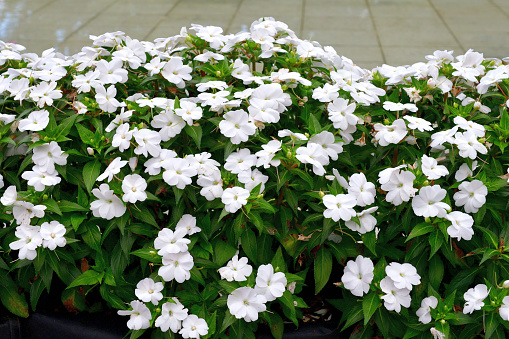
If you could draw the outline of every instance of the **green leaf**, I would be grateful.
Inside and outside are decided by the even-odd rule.
[[[310,114],[309,117],[308,122],[307,120],[309,130],[311,135],[313,135],[318,133],[321,131],[321,127],[319,121],[315,116],[314,114]]]
[[[8,274],[4,271],[0,271],[0,293],[2,304],[12,313],[18,316],[26,318],[29,316],[28,305],[25,299],[24,295],[18,294],[18,288]]]
[[[46,206],[48,211],[54,212],[61,216],[62,216],[62,212],[58,205],[58,204],[55,200],[51,199],[47,199],[43,201],[42,204]]]
[[[79,115],[75,114],[61,121],[56,129],[51,134],[52,137],[56,139],[67,136],[75,121],[78,116]]]
[[[406,242],[416,237],[432,232],[435,228],[436,227],[426,222],[425,223],[421,223],[415,226],[410,233],[405,241]]]
[[[347,328],[363,319],[363,309],[362,304],[358,303],[349,310],[347,320],[341,331],[343,331]]]
[[[81,311],[86,311],[87,307],[83,294],[79,293],[77,287],[72,289],[67,289],[62,292],[61,301],[68,311],[72,311],[76,312]]]
[[[39,300],[40,296],[45,288],[45,286],[41,278],[37,278],[32,284],[30,288],[30,304],[33,311],[37,310],[36,309],[37,304]]]
[[[480,230],[484,235],[484,239],[488,240],[488,241],[494,248],[498,248],[498,244],[499,240],[495,233],[488,229],[483,227],[478,226],[477,225],[476,230]]]
[[[232,246],[228,243],[222,240],[218,239],[217,239],[213,245],[214,245],[214,257],[213,261],[220,266],[222,266],[229,260],[234,256],[237,250]]]
[[[268,212],[274,214],[276,213],[276,209],[269,203],[264,199],[262,198],[258,199],[254,202],[254,204],[253,209],[257,209]]]
[[[224,316],[223,322],[220,329],[219,333],[222,333],[233,324],[236,320],[235,316],[232,315],[228,309],[227,309],[225,313],[225,318]]]
[[[377,255],[375,249],[377,240],[376,237],[375,231],[370,231],[372,232],[368,232],[362,235],[363,244],[376,256]]]
[[[100,273],[94,270],[91,270],[91,269],[84,272],[73,281],[73,282],[66,288],[69,289],[73,287],[85,285],[94,285],[101,282],[104,275],[104,272]]]
[[[500,119],[500,128],[505,131],[508,132],[509,132],[509,115],[506,109],[504,109]]]
[[[91,222],[88,222],[88,223],[84,225],[84,232],[82,235],[84,241],[89,247],[98,252],[101,252],[101,233],[98,227],[95,223]]]
[[[298,321],[296,317],[296,312],[295,305],[293,301],[293,296],[290,291],[286,290],[285,290],[282,296],[277,299],[284,307],[286,307],[290,314],[286,314],[293,323],[297,326],[298,326]]]
[[[442,245],[444,241],[444,240],[443,236],[441,232],[437,230],[435,230],[430,236],[428,239],[429,243],[431,247],[430,258],[439,250]]]
[[[284,331],[284,326],[283,319],[277,313],[271,312],[264,312],[264,314],[267,314],[267,318],[272,335],[277,339],[282,339]]]
[[[315,291],[315,294],[317,294],[321,291],[328,281],[330,277],[332,270],[332,256],[330,252],[325,248],[321,247],[317,252],[316,258],[314,264]]]
[[[89,145],[93,145],[94,141],[94,133],[90,130],[86,128],[80,124],[76,124],[76,127],[78,131],[80,138],[82,142]]]
[[[379,295],[374,292],[371,292],[363,298],[362,305],[363,312],[364,318],[364,325],[365,327],[375,312],[377,308],[381,305],[381,300],[379,296]]]
[[[312,177],[309,174],[298,168],[294,168],[290,170],[291,173],[295,173],[308,184],[310,190],[312,190],[314,186],[314,182]]]
[[[444,265],[439,255],[435,255],[430,259],[429,264],[429,281],[432,287],[436,290],[438,290],[443,278],[444,274]]]
[[[142,206],[137,208],[135,207],[131,208],[131,212],[134,218],[138,219],[138,220],[156,227],[158,227],[158,225],[154,217],[150,212],[146,206]]]
[[[257,261],[257,246],[256,237],[255,233],[251,230],[250,229],[246,229],[243,233],[241,237],[241,244],[243,250],[246,254],[248,258],[256,264],[258,264]]]
[[[501,255],[501,252],[497,250],[488,248],[484,250],[484,253],[482,259],[479,264],[479,266],[483,264],[486,261],[497,255]]]
[[[83,178],[86,188],[88,192],[92,192],[91,191],[96,181],[97,177],[99,177],[101,169],[101,163],[96,159],[94,160],[89,162],[84,165],[83,170]]]
[[[153,263],[161,263],[162,261],[162,257],[157,254],[157,250],[156,249],[151,247],[149,247],[145,248],[139,249],[130,253],[131,254],[139,257]]]
[[[201,145],[202,134],[202,130],[201,126],[190,126],[186,124],[186,126],[184,128],[185,132],[193,139],[198,149],[200,149]]]
[[[87,208],[80,205],[76,203],[64,200],[58,202],[60,210],[63,212],[80,212],[78,211],[88,212],[91,210]]]

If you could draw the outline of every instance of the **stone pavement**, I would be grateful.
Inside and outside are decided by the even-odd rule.
[[[339,54],[347,56],[362,67],[370,68],[385,63],[393,65],[410,64],[419,61],[425,61],[424,56],[438,49],[454,50],[456,56],[470,48],[484,53],[485,57],[509,57],[509,0],[0,0],[0,40],[16,42],[26,46],[29,51],[39,53],[47,48],[54,47],[66,54],[72,54],[80,50],[82,46],[90,44],[89,34],[97,35],[109,31],[122,30],[132,37],[143,41],[177,34],[182,26],[189,27],[191,23],[220,26],[228,33],[235,33],[248,27],[252,21],[263,16],[271,16],[288,24],[300,38],[315,40],[324,45],[332,45]]]

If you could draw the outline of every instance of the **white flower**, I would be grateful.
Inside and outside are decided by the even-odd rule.
[[[323,212],[324,218],[330,218],[337,222],[340,219],[347,221],[356,215],[356,211],[352,208],[356,205],[357,198],[353,195],[349,194],[339,194],[335,196],[327,194],[323,198],[323,202],[327,209]]]
[[[43,240],[42,246],[51,250],[55,250],[57,246],[58,247],[64,247],[66,244],[66,239],[64,236],[66,232],[66,227],[57,221],[53,221],[49,222],[45,222],[41,224],[40,229],[40,234]]]
[[[24,131],[40,131],[47,127],[49,120],[49,112],[46,110],[35,111],[31,112],[27,118],[20,121],[18,127],[19,131],[23,132]]]
[[[54,186],[60,183],[61,179],[56,171],[50,172],[44,172],[39,166],[35,165],[32,169],[32,171],[26,171],[22,173],[21,177],[26,180],[29,186],[33,186],[35,190],[40,192],[44,190],[46,186]]]
[[[469,166],[467,163],[463,163],[456,172],[455,175],[455,180],[459,182],[464,180],[468,177],[472,177],[473,176],[473,172],[477,167],[477,161],[473,161],[472,166],[471,170]]]
[[[374,213],[378,208],[377,206],[366,209],[356,215],[359,219],[360,225],[352,220],[345,222],[345,225],[351,230],[359,232],[360,234],[364,234],[373,230],[377,223],[377,219],[370,213]]]
[[[423,173],[428,179],[433,180],[438,179],[443,176],[447,175],[449,173],[448,169],[444,166],[442,165],[438,165],[438,163],[436,159],[431,157],[426,156],[428,155],[423,155],[422,157],[421,164],[421,168]]]
[[[191,276],[190,271],[194,265],[194,261],[192,255],[188,252],[182,252],[178,253],[168,253],[163,256],[162,260],[163,266],[159,268],[158,274],[166,281],[170,281],[174,279],[179,283],[183,283],[184,281],[189,280]]]
[[[123,201],[127,202],[134,203],[138,201],[143,201],[147,199],[147,195],[145,191],[147,187],[147,183],[144,178],[137,174],[133,174],[131,175],[126,175],[122,182],[122,189],[124,193],[123,198],[122,196]]]
[[[224,120],[219,123],[220,132],[225,136],[231,139],[232,144],[239,144],[248,140],[249,136],[255,134],[256,130],[256,126],[251,122],[248,121],[248,114],[243,110],[238,110],[234,111],[230,111],[223,115]]]
[[[472,121],[469,121],[462,117],[458,116],[454,118],[454,123],[459,127],[467,131],[471,131],[472,132],[478,137],[482,138],[485,134],[485,130],[484,126],[479,124]]]
[[[387,126],[377,123],[374,126],[375,132],[376,130],[375,138],[380,146],[387,146],[390,144],[397,144],[404,139],[407,134],[407,128],[405,123],[403,119],[396,119],[392,125]]]
[[[147,158],[149,153],[152,157],[157,157],[161,151],[161,147],[160,144],[162,140],[161,136],[158,132],[147,129],[142,129],[133,131],[133,136],[138,145],[134,150],[134,153],[139,155],[143,154]]]
[[[434,327],[430,328],[430,331],[433,336],[433,339],[444,339],[446,338],[445,334],[441,332]]]
[[[220,268],[218,271],[222,279],[226,279],[228,281],[246,281],[248,276],[250,276],[252,272],[252,267],[248,263],[248,258],[246,257],[238,258],[238,255],[235,255],[227,264],[226,266]]]
[[[419,317],[419,321],[423,323],[423,324],[427,324],[431,322],[431,319],[432,321],[430,309],[432,308],[436,308],[438,304],[438,301],[436,297],[432,296],[426,298],[424,298],[421,303],[421,307],[416,311],[416,315]]]
[[[302,163],[308,163],[313,165],[313,173],[322,177],[325,173],[325,169],[323,166],[329,164],[329,159],[327,155],[323,150],[322,146],[318,144],[314,143],[308,143],[306,147],[302,146],[296,150],[296,158]]]
[[[225,204],[225,210],[230,213],[234,213],[238,211],[241,207],[247,204],[247,200],[250,196],[250,192],[246,189],[236,186],[229,188],[225,189],[221,197],[221,201]]]
[[[412,203],[412,207],[414,212],[416,216],[431,217],[435,217],[437,216],[441,218],[445,217],[447,213],[451,208],[448,204],[441,202],[446,196],[447,192],[444,188],[443,190],[439,185],[434,185],[432,186],[426,186],[421,188],[418,195],[413,198]]]
[[[117,157],[111,162],[103,173],[98,177],[96,181],[102,181],[108,178],[109,183],[112,179],[114,175],[119,173],[121,168],[125,166],[128,162],[128,161],[123,160],[122,161],[120,157]]]
[[[272,301],[282,296],[286,288],[287,280],[283,272],[278,272],[274,273],[274,267],[270,264],[259,266],[256,278],[255,292],[260,295],[263,295],[267,301]]]
[[[158,305],[159,301],[163,298],[163,294],[160,292],[164,289],[163,283],[159,282],[155,283],[153,279],[149,278],[146,278],[139,281],[136,287],[135,292],[136,297],[140,300],[146,303],[151,302],[155,305]]]
[[[236,152],[232,152],[227,158],[224,165],[224,168],[234,174],[238,174],[244,171],[250,170],[257,163],[257,159],[256,155],[251,154],[250,149],[244,148]]]
[[[179,332],[183,338],[193,338],[198,339],[202,336],[207,336],[209,328],[206,321],[204,319],[200,318],[193,314],[192,314],[183,320],[182,324],[182,328]]]
[[[395,310],[398,314],[401,310],[401,306],[408,308],[411,302],[410,290],[405,288],[401,289],[397,288],[394,284],[393,280],[388,276],[380,281],[380,287],[385,294],[381,297],[384,301],[384,305],[388,311]]]
[[[201,118],[203,110],[195,103],[194,102],[181,100],[180,103],[180,108],[174,110],[175,114],[176,114],[186,121],[188,125],[192,125],[194,120],[197,120]]]
[[[452,237],[457,239],[458,241],[462,239],[471,240],[472,236],[474,232],[472,228],[474,221],[472,217],[468,214],[458,211],[453,211],[448,214],[445,218],[453,223],[447,228],[447,233]]]
[[[111,113],[115,112],[120,105],[121,105],[119,101],[115,98],[117,91],[114,85],[109,86],[107,91],[103,85],[97,85],[96,88],[96,93],[95,97],[97,102],[102,110],[106,112]]]
[[[128,315],[131,317],[127,323],[128,328],[132,330],[136,330],[145,329],[150,326],[150,321],[152,317],[151,313],[147,306],[142,302],[137,300],[135,300],[130,303],[132,310],[118,310],[118,314],[123,316]]]
[[[113,137],[112,142],[112,146],[114,147],[118,147],[119,151],[123,152],[124,151],[130,147],[130,143],[134,131],[129,131],[130,127],[129,123],[124,123],[117,127],[115,135]]]
[[[235,290],[228,296],[227,303],[230,313],[238,319],[243,319],[247,322],[256,321],[258,318],[258,313],[266,311],[266,300],[264,296],[257,294],[253,288],[249,287],[240,287]]]
[[[409,122],[408,127],[409,128],[413,130],[417,129],[421,132],[428,131],[432,131],[433,129],[431,122],[421,118],[410,116],[404,116],[403,118]]]
[[[370,284],[374,277],[374,267],[373,263],[370,258],[365,258],[360,255],[358,255],[355,261],[352,260],[348,261],[345,267],[343,276],[342,276],[341,280],[346,288],[350,290],[353,295],[360,297],[362,297],[364,293],[368,293],[370,288]]]
[[[100,217],[109,220],[113,219],[115,217],[121,217],[125,213],[126,209],[125,205],[123,203],[114,193],[109,187],[108,184],[104,183],[100,185],[99,189],[95,188],[92,191],[93,194],[98,200],[92,202],[90,207],[95,217]]]
[[[503,302],[500,308],[499,309],[499,313],[502,319],[506,321],[509,321],[509,296],[505,296],[502,301]]]
[[[407,110],[413,112],[417,112],[418,109],[415,104],[407,103],[407,104],[391,102],[392,101],[384,101],[383,106],[384,110],[391,111],[398,111]]]
[[[15,201],[12,213],[18,225],[24,225],[29,226],[31,219],[35,217],[40,218],[44,217],[45,213],[46,205],[37,205],[35,207],[32,203],[25,201]]]
[[[359,119],[356,115],[353,114],[356,108],[356,104],[352,103],[348,104],[349,102],[348,100],[341,98],[336,98],[327,106],[327,110],[329,114],[329,118],[335,128],[343,130],[347,130],[349,126],[354,126],[358,123]]]
[[[0,199],[0,203],[5,206],[9,206],[13,205],[16,201],[17,199],[17,195],[16,186],[12,185],[6,189],[4,193]]]
[[[477,140],[476,134],[472,131],[465,132],[457,132],[454,137],[454,142],[457,146],[459,150],[459,155],[464,158],[469,158],[473,160],[477,157],[477,152],[483,154],[487,154],[487,148]]]
[[[187,252],[188,248],[187,244],[188,245],[191,241],[187,238],[183,238],[187,235],[187,229],[183,228],[180,228],[173,231],[167,228],[163,228],[165,229],[160,230],[157,237],[154,241],[154,248],[159,250],[158,254],[162,256],[166,254],[171,254],[183,252]]]
[[[386,275],[391,278],[393,282],[395,287],[399,289],[405,289],[412,290],[412,285],[420,285],[420,277],[416,269],[413,265],[407,263],[401,264],[394,262],[385,267]]]
[[[48,172],[50,173],[55,172],[55,164],[63,166],[67,164],[67,160],[68,154],[62,152],[60,147],[57,142],[51,141],[50,143],[46,143],[42,145],[38,146],[33,149],[33,154],[32,159],[36,165],[40,168],[42,172]]]
[[[366,206],[374,203],[376,192],[375,185],[367,180],[364,173],[354,173],[350,178],[348,190],[348,193],[356,197],[357,201],[357,206]]]
[[[14,241],[9,244],[9,247],[13,250],[19,250],[18,255],[19,259],[25,259],[32,260],[36,258],[37,254],[36,250],[42,243],[42,238],[40,232],[40,226],[35,226],[24,225],[16,227],[15,235],[19,240]]]
[[[413,197],[414,197],[417,190],[413,186],[413,181],[416,177],[412,172],[408,171],[403,171],[395,170],[390,173],[389,180],[381,186],[382,190],[387,191],[386,201],[390,202],[397,206],[403,203],[403,201],[409,201]]]
[[[168,61],[166,63],[160,73],[165,79],[174,84],[179,88],[184,88],[185,84],[184,80],[188,81],[192,79],[191,72],[192,72],[192,68],[188,66],[183,64],[182,59],[178,57],[173,57]]]
[[[261,183],[260,189],[260,193],[264,192],[265,187],[265,183],[269,180],[269,177],[261,173],[258,169],[253,169],[255,170],[248,169],[250,170],[243,171],[238,174],[238,178],[239,182],[244,183],[246,189],[250,191],[259,184]]]
[[[191,235],[201,231],[201,228],[197,227],[196,224],[196,217],[193,216],[189,214],[184,214],[176,225],[175,230],[181,229],[181,228],[186,230],[187,234],[187,235]]]
[[[162,332],[166,332],[170,329],[173,333],[177,333],[182,327],[182,321],[188,317],[188,309],[183,306],[177,298],[173,297],[173,302],[167,302],[162,305],[161,315],[157,318],[155,322],[155,326],[160,328]]]
[[[474,288],[470,288],[463,296],[466,302],[463,309],[463,314],[471,314],[475,310],[480,310],[484,305],[484,300],[489,296],[489,291],[486,285],[482,284],[477,284]]]
[[[487,188],[481,181],[477,180],[473,180],[472,182],[464,182],[459,185],[459,191],[456,192],[453,197],[455,201],[456,206],[464,206],[465,212],[470,213],[477,213],[479,209],[485,204],[486,200],[486,196],[488,192]]]
[[[197,175],[197,169],[191,166],[189,160],[180,158],[173,158],[168,162],[164,162],[164,166],[165,170],[163,174],[163,179],[167,184],[171,186],[175,186],[180,189],[183,189],[192,182],[192,177]]]

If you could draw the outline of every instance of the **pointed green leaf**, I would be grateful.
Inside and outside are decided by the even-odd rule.
[[[202,134],[202,130],[201,126],[192,126],[186,125],[184,129],[187,134],[188,135],[193,139],[198,149],[200,149],[201,145]]]
[[[86,188],[88,192],[92,192],[91,191],[95,183],[101,172],[101,165],[99,161],[100,160],[95,159],[95,160],[89,162],[84,165],[83,170],[83,178]]]
[[[435,228],[436,227],[426,222],[417,225],[412,229],[411,233],[410,233],[405,241],[406,242],[416,237],[432,232]]]
[[[332,255],[326,248],[322,247],[317,251],[317,255],[314,264],[315,289],[315,294],[319,293],[327,283],[330,277],[332,270]]]
[[[366,325],[369,321],[375,312],[377,308],[381,305],[381,300],[379,295],[374,292],[371,292],[363,298],[362,306],[364,318],[364,325]]]

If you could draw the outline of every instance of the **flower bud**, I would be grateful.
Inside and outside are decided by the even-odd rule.
[[[281,86],[283,91],[284,91],[288,89],[288,85],[284,84],[286,85],[283,85]]]
[[[509,288],[509,280],[506,280],[504,281],[502,286],[504,287],[502,288]]]
[[[221,71],[217,70],[219,71],[216,71],[215,75],[216,73],[216,77],[221,77],[222,75]]]
[[[325,193],[324,192],[320,190],[319,195],[321,199],[322,197],[322,200],[325,195]]]
[[[292,158],[292,152],[289,150],[288,149],[286,156],[289,160],[290,159]]]
[[[445,319],[441,319],[440,323],[441,321],[441,324],[445,324],[446,322],[446,320]]]
[[[481,107],[481,103],[477,101],[474,103],[474,109],[479,110]]]
[[[436,84],[435,79],[431,78],[429,79],[428,79],[427,83],[428,87],[433,88],[437,87],[436,86]]]
[[[87,152],[89,155],[93,155],[94,153],[94,149],[90,148],[92,147],[87,147]]]

